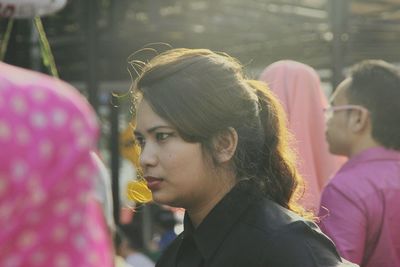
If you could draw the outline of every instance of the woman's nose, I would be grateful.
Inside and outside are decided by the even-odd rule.
[[[153,166],[155,166],[157,163],[157,156],[155,147],[150,142],[146,142],[146,144],[142,147],[140,157],[140,164],[143,169]]]

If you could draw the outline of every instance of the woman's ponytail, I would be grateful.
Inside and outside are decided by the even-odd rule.
[[[286,126],[286,118],[284,110],[278,100],[269,89],[265,83],[253,80],[246,81],[255,91],[258,97],[258,101],[260,109],[259,114],[262,128],[263,126],[264,136],[263,151],[264,163],[261,167],[259,179],[259,183],[264,185],[264,193],[271,199],[282,206],[305,216],[304,210],[295,203],[298,198],[299,185],[302,185],[302,179],[296,169],[296,155],[289,145],[292,138]]]

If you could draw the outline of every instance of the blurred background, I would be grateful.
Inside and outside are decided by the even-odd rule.
[[[79,1],[70,0],[62,10],[50,16],[41,17],[62,79],[83,84],[83,88],[92,74],[102,89],[107,82],[128,81],[129,77],[126,68],[126,60],[129,55],[147,44],[155,42],[165,42],[174,47],[204,47],[229,53],[248,66],[250,72],[255,74],[271,62],[284,58],[294,59],[310,65],[319,70],[325,70],[324,79],[331,81],[335,67],[343,67],[365,58],[381,58],[391,61],[399,61],[400,27],[400,1],[396,0],[210,0],[91,0]],[[36,67],[32,53],[31,19],[15,21],[9,47],[5,61],[28,67]],[[5,31],[6,22],[3,18],[1,33]]]
[[[396,64],[400,63],[400,0],[394,0],[121,0],[70,0],[57,12],[40,18],[51,49],[60,78],[74,85],[86,96],[97,112],[101,121],[102,137],[99,146],[102,157],[109,169],[112,179],[115,206],[114,215],[119,224],[122,186],[120,180],[133,178],[134,171],[127,170],[122,162],[120,136],[127,128],[131,118],[129,97],[113,97],[112,93],[128,93],[131,79],[128,69],[128,56],[151,43],[166,43],[173,47],[204,48],[225,52],[239,59],[245,66],[245,70],[250,77],[256,78],[266,66],[280,59],[292,59],[308,64],[317,70],[328,95],[341,79],[347,67],[360,60],[370,58],[382,59]],[[8,44],[3,60],[8,63],[43,72],[51,73],[43,62],[43,55],[39,44],[40,36],[34,25],[33,18],[14,19],[11,30],[4,3],[0,5],[0,34],[2,45]],[[153,221],[151,213],[143,212],[141,227],[146,227]],[[143,231],[145,240],[152,239],[150,227]]]

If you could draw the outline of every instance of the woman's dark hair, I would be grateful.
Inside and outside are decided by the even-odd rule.
[[[238,179],[250,179],[257,183],[264,195],[286,208],[296,211],[302,210],[296,205],[293,197],[300,179],[295,167],[294,155],[288,145],[289,134],[286,128],[284,111],[265,83],[249,80],[245,78],[240,64],[233,58],[223,53],[218,54],[206,49],[172,49],[157,56],[148,62],[144,67],[133,85],[134,99],[144,98],[156,113],[175,127],[182,138],[188,142],[200,142],[204,149],[213,155],[212,141],[214,137],[225,131],[230,127],[236,130],[238,137],[238,143],[232,163]]]
[[[400,150],[400,90],[400,70],[393,65],[381,60],[365,60],[352,67],[351,74],[351,84],[347,91],[350,102],[356,104],[362,105],[369,110],[372,123],[372,135],[375,140],[385,147],[397,150]]]

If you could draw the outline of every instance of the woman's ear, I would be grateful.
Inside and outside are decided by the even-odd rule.
[[[238,137],[237,133],[235,129],[231,127],[230,127],[223,131],[222,131],[214,137],[213,141],[214,149],[214,156],[218,163],[225,163],[231,160],[236,150],[238,141]]]

